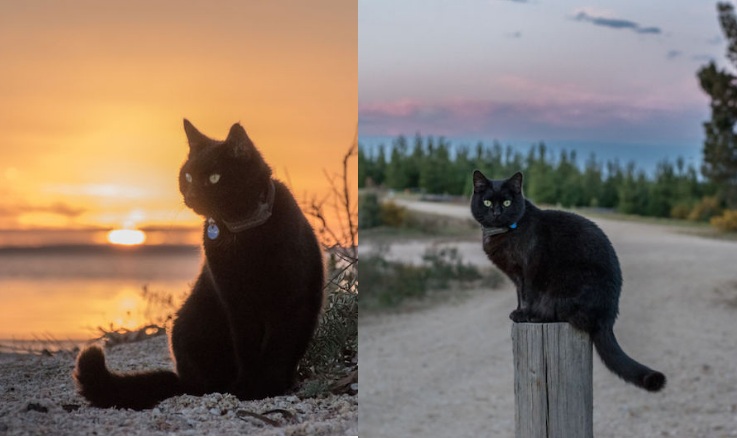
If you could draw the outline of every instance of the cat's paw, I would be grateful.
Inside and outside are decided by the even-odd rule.
[[[528,311],[521,309],[516,309],[510,313],[509,318],[514,322],[519,323],[530,322],[530,316]]]

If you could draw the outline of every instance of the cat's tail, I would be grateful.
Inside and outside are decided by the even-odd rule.
[[[121,374],[111,373],[106,366],[104,354],[100,347],[93,346],[82,351],[78,357],[74,377],[77,382],[79,391],[93,406],[103,408],[115,407],[120,408],[128,408],[138,410],[151,408],[164,399],[184,393],[176,372],[162,370],[132,374]]]
[[[665,386],[666,378],[663,373],[653,370],[629,357],[621,348],[610,326],[598,329],[591,333],[592,340],[596,349],[604,364],[614,373],[624,380],[648,391],[655,392],[660,390]]]

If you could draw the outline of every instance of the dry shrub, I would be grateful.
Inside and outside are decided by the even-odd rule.
[[[712,226],[717,228],[722,231],[737,231],[737,210],[725,210],[721,216],[716,216],[712,218],[710,222]]]
[[[709,221],[712,217],[717,216],[722,212],[718,199],[714,196],[705,196],[698,202],[693,207],[687,218],[692,221]]]
[[[400,228],[405,224],[407,217],[407,209],[398,205],[392,201],[388,201],[380,204],[380,217],[381,225],[396,228]]]

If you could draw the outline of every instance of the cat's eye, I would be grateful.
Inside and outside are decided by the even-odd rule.
[[[185,180],[189,183],[191,183],[193,180],[192,175],[188,173],[185,173]]]
[[[489,207],[491,207],[492,203],[490,200],[484,200],[483,202],[484,206]]]
[[[506,200],[502,202],[504,207],[509,207],[511,204],[511,200]]]
[[[209,178],[210,183],[215,184],[220,180],[220,174],[214,173],[216,174],[211,174]]]

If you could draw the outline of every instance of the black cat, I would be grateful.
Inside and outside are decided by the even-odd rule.
[[[140,409],[150,408],[165,398],[184,393],[198,395],[214,392],[231,393],[242,399],[258,399],[285,393],[293,386],[297,364],[304,354],[316,326],[321,307],[324,276],[322,252],[312,229],[286,186],[271,178],[271,170],[240,125],[233,125],[225,141],[215,141],[203,135],[185,118],[184,125],[190,147],[188,159],[181,168],[179,182],[185,204],[204,217],[204,248],[206,257],[202,271],[189,296],[176,315],[170,337],[171,352],[176,363],[176,373],[162,370],[133,374],[115,374],[106,369],[103,351],[96,347],[87,348],[79,355],[74,375],[81,394],[95,406]]]
[[[608,238],[592,221],[575,214],[551,210],[541,210],[524,198],[522,191],[523,175],[519,172],[506,180],[489,180],[477,169],[473,175],[474,192],[470,208],[474,217],[483,227],[483,248],[489,259],[513,281],[517,289],[518,307],[509,315],[514,322],[568,322],[576,328],[588,332],[604,364],[613,372],[626,381],[649,391],[658,391],[664,387],[666,380],[664,375],[637,362],[623,352],[614,335],[613,328],[617,315],[622,278],[617,256]]]

